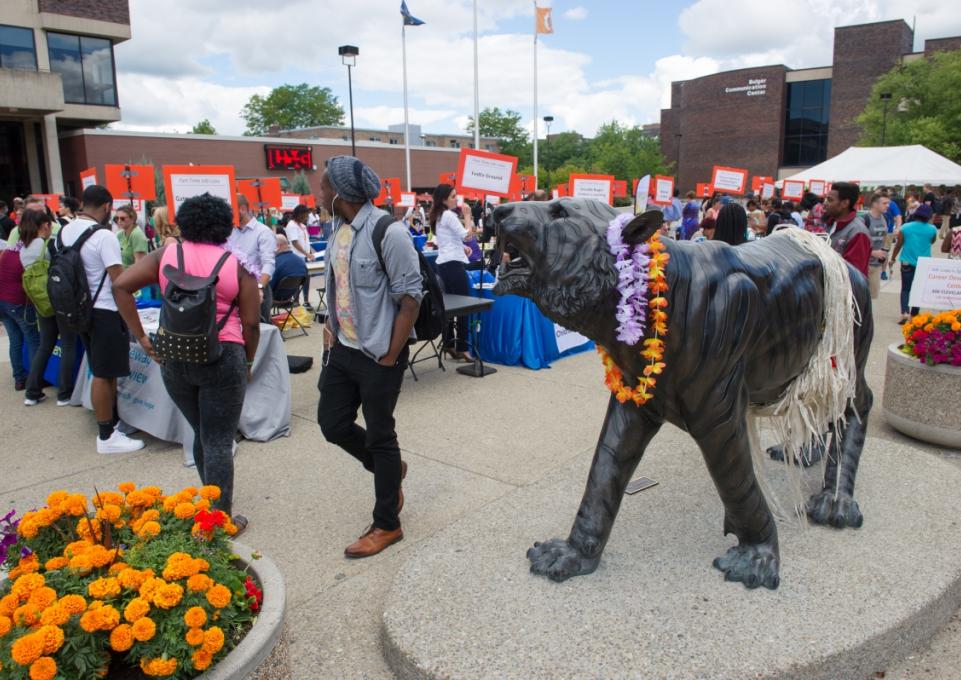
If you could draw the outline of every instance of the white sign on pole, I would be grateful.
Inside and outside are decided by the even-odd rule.
[[[961,308],[961,260],[956,260],[928,257],[921,257],[918,261],[910,296],[909,305],[913,307],[947,310]]]
[[[575,198],[581,198],[594,199],[608,204],[611,191],[611,183],[609,180],[587,179],[574,179],[572,196]]]
[[[809,191],[818,196],[824,196],[826,192],[826,182],[823,180],[810,180],[809,185]]]
[[[397,205],[400,207],[414,207],[416,202],[416,194],[414,193],[402,192],[400,196],[400,200]]]
[[[485,202],[488,204],[498,205],[501,201],[501,197],[494,195],[487,195],[485,198]]]
[[[559,352],[562,353],[568,350],[582,345],[590,341],[588,338],[574,331],[569,330],[560,325],[555,323],[554,326],[555,336]]]
[[[91,174],[89,175],[81,177],[81,188],[84,189],[97,183],[97,179],[95,174]]]
[[[174,206],[179,209],[180,205],[187,199],[207,193],[220,198],[232,205],[234,200],[231,190],[230,175],[208,174],[180,174],[172,173],[170,177],[170,188],[173,195]]]
[[[483,191],[491,191],[506,194],[510,193],[510,185],[515,163],[492,158],[474,155],[465,155],[464,168],[459,184],[460,187]]]
[[[650,183],[651,179],[650,175],[646,175],[638,181],[635,196],[637,212],[645,212],[646,210],[649,197]]]
[[[654,202],[662,205],[666,205],[672,203],[674,183],[673,178],[665,177],[658,177],[655,182],[655,191]]]
[[[292,211],[301,201],[301,196],[294,194],[282,194],[282,200],[281,205],[282,211]]]
[[[764,183],[762,186],[761,199],[771,199],[774,195],[775,189],[775,185],[772,183]]]
[[[557,189],[553,189],[552,192],[552,199],[556,201],[559,197],[559,192]]]

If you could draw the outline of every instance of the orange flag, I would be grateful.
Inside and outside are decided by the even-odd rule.
[[[541,34],[553,34],[553,27],[551,14],[552,8],[540,8],[535,5],[536,19],[536,33]]]

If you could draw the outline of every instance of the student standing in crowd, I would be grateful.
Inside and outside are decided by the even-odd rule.
[[[242,267],[234,255],[228,254],[216,281],[216,320],[223,324],[218,334],[222,349],[220,357],[212,363],[204,364],[168,359],[162,363],[163,381],[169,395],[190,425],[194,436],[193,457],[202,484],[219,486],[222,496],[213,505],[231,517],[240,532],[247,526],[247,518],[233,514],[232,502],[234,481],[233,447],[260,335],[259,318],[260,301],[256,279]],[[225,245],[233,229],[233,210],[223,199],[204,194],[184,200],[176,216],[184,242],[155,250],[116,280],[116,296],[123,318],[145,352],[156,360],[152,341],[143,328],[132,296],[138,289],[157,284],[163,292],[169,284],[163,270],[168,266],[177,268],[181,249],[185,273],[207,278],[225,254]]]
[[[918,258],[931,256],[931,247],[937,237],[937,228],[928,223],[934,214],[930,207],[924,204],[919,204],[912,213],[910,221],[903,226],[897,235],[892,260],[900,261],[902,284],[900,298],[901,317],[897,323],[902,324],[921,311],[917,307],[909,308],[909,300]]]
[[[0,241],[5,242],[9,237],[11,231],[16,227],[16,223],[8,216],[8,207],[5,201],[0,200]],[[0,248],[2,248],[2,244],[0,244]]]
[[[7,333],[9,354],[16,391],[23,391],[26,387],[28,373],[23,361],[23,351],[26,344],[29,357],[35,355],[38,344],[37,322],[35,309],[25,294],[22,283],[23,267],[20,257],[22,244],[19,240],[19,229],[15,229],[19,241],[0,252],[0,318]],[[32,216],[34,212],[38,218],[46,219],[46,214],[38,211],[28,211]]]
[[[716,226],[716,221],[712,218],[706,216],[701,223],[699,229],[691,236],[690,241],[699,243],[714,239],[714,237]]]
[[[31,359],[31,365],[27,380],[24,404],[31,407],[45,400],[43,374],[59,338],[61,345],[58,380],[58,406],[67,406],[73,393],[77,335],[60,322],[54,313],[46,294],[47,270],[49,263],[47,240],[51,236],[52,224],[47,214],[32,210],[25,213],[19,226],[21,238],[20,260],[24,270],[24,290],[35,307],[39,330],[39,343]]]
[[[80,203],[76,198],[69,196],[61,196],[59,200],[60,204],[58,211],[58,222],[60,226],[64,226],[76,217],[76,213],[80,208]]]
[[[160,206],[153,209],[152,218],[158,248],[168,245],[175,244],[181,240],[179,229],[176,225],[171,223],[168,216],[168,210],[166,206]]]
[[[869,263],[872,247],[870,234],[863,221],[857,214],[855,207],[860,195],[860,188],[855,184],[847,182],[835,182],[824,203],[824,214],[827,221],[831,247],[856,269],[867,278],[869,274]]]
[[[137,213],[131,205],[125,204],[116,209],[115,221],[118,226],[117,238],[120,244],[122,261],[124,268],[128,268],[145,256],[149,250],[148,240],[143,230],[137,223]]]
[[[884,244],[884,248],[890,251],[894,243],[895,235],[900,229],[902,225],[902,212],[898,204],[897,197],[893,189],[888,188],[884,191],[884,195],[888,198],[888,208],[884,215],[887,222],[887,237]],[[886,263],[881,275],[881,280],[887,280],[889,273],[893,264],[893,260],[889,259]]]
[[[889,199],[881,193],[876,193],[872,196],[866,225],[871,239],[871,254],[868,279],[871,297],[876,299],[880,291],[881,274],[887,261],[888,249],[885,245],[887,238],[887,221],[884,215],[888,207]]]
[[[98,426],[97,451],[102,454],[126,453],[141,449],[145,445],[143,441],[130,438],[115,428],[119,421],[117,406],[117,378],[129,376],[129,338],[127,330],[119,314],[113,293],[113,283],[123,272],[122,256],[119,241],[109,229],[104,227],[112,211],[113,199],[109,191],[101,185],[91,185],[83,192],[82,209],[75,220],[61,230],[62,243],[66,247],[73,245],[88,229],[94,231],[81,247],[80,251],[93,304],[93,311],[90,329],[81,335],[88,357],[89,368],[93,375],[91,397]]]
[[[736,246],[746,242],[747,238],[747,216],[744,209],[736,203],[727,203],[719,211],[713,236],[713,240],[720,241]]]
[[[273,297],[270,282],[275,270],[275,259],[276,243],[275,236],[271,229],[259,221],[250,210],[248,199],[243,195],[237,194],[237,203],[240,226],[232,230],[227,242],[232,252],[242,258],[242,262],[249,271],[255,272],[255,276],[259,277],[257,282],[261,301],[261,319],[269,324]]]
[[[699,203],[695,199],[695,191],[688,191],[686,195],[687,200],[682,210],[681,239],[686,240],[691,239],[694,232],[698,230],[698,218],[700,207]]]
[[[309,234],[305,224],[308,211],[308,207],[302,203],[294,208],[289,221],[285,226],[284,231],[293,251],[306,261],[312,261],[316,258],[309,241]],[[303,289],[303,305],[309,312],[313,309],[309,302],[309,278]]]
[[[21,200],[19,204],[20,208],[16,215],[16,221],[18,225],[24,211],[31,210],[35,210],[47,214],[48,210],[46,205],[42,199],[35,196],[28,196],[26,200]],[[7,248],[15,248],[20,239],[19,230],[16,226],[8,233],[7,244]],[[55,235],[59,229],[59,222],[57,228],[52,231]]]
[[[304,260],[292,251],[286,236],[278,233],[275,237],[275,246],[276,250],[274,271],[270,283],[273,299],[286,299],[299,292],[291,289],[278,289],[279,282],[288,277],[300,277],[309,276]]]
[[[438,254],[437,261],[438,271],[444,285],[445,292],[457,295],[470,295],[470,287],[465,269],[472,249],[464,243],[470,236],[470,232],[461,223],[455,211],[457,207],[457,193],[450,184],[440,184],[435,188],[428,222],[434,231]],[[467,353],[468,345],[468,317],[458,317],[455,322],[449,323],[444,340],[444,350],[452,359],[467,361],[472,360]]]
[[[764,211],[760,209],[756,200],[752,199],[747,202],[748,227],[753,233],[755,238],[764,236],[766,232],[767,219]]]
[[[334,235],[328,246],[326,295],[329,311],[324,336],[325,352],[319,384],[318,422],[326,440],[343,448],[374,475],[375,502],[372,526],[344,551],[348,558],[362,558],[376,554],[404,538],[399,517],[404,501],[401,485],[408,466],[401,459],[395,428],[394,413],[409,355],[408,346],[423,294],[419,262],[413,243],[402,223],[396,221],[387,228],[381,246],[383,268],[373,245],[372,233],[377,222],[386,214],[371,203],[380,194],[380,180],[374,171],[352,156],[331,157],[321,181],[321,200],[336,217]],[[366,429],[356,424],[358,408],[363,410]]]

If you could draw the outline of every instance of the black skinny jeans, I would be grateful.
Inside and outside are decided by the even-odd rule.
[[[439,274],[443,282],[446,293],[466,296],[472,295],[466,269],[466,264],[458,261],[450,261],[438,265]],[[469,329],[468,316],[463,316],[449,322],[444,336],[444,346],[459,352],[464,352],[468,351]]]
[[[374,474],[375,500],[373,515],[373,527],[391,531],[401,527],[397,512],[398,494],[401,483],[401,457],[395,429],[394,411],[400,392],[409,354],[406,346],[394,367],[383,367],[360,351],[338,343],[330,350],[328,366],[322,368],[318,386],[320,393],[317,418],[324,437],[358,459],[366,470]],[[359,408],[363,409],[366,430],[355,423]]]
[[[43,393],[43,376],[47,363],[55,348],[59,336],[61,343],[60,364],[58,382],[58,401],[66,401],[70,399],[74,388],[74,371],[76,360],[77,334],[59,324],[56,316],[44,317],[38,315],[39,335],[39,344],[37,350],[31,360],[31,368],[27,379],[25,396],[29,399],[38,399]]]
[[[164,384],[172,400],[183,414],[194,432],[193,456],[202,484],[220,486],[221,498],[213,505],[231,516],[234,479],[233,446],[242,411],[247,383],[246,356],[244,346],[233,342],[223,342],[221,356],[218,361],[205,365],[166,360],[162,368]]]

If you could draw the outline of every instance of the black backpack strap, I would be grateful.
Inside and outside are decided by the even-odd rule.
[[[396,221],[391,215],[383,215],[375,225],[372,235],[373,245],[377,256],[382,269],[386,273],[386,267],[383,256],[382,247],[382,243],[387,231],[388,227]]]
[[[87,228],[75,242],[72,247],[79,251],[89,238],[96,232],[107,227],[100,225],[92,228]],[[95,305],[103,288],[106,279],[108,275],[106,268],[102,277],[96,291],[91,300],[91,305]],[[58,234],[57,241],[58,249],[63,250],[62,233],[62,228]]]
[[[218,280],[220,271],[231,255],[230,251],[225,251],[216,264],[209,277],[215,282]],[[227,312],[217,324],[218,331],[222,330],[233,311],[237,306],[239,296],[239,292],[237,297],[232,301]],[[183,248],[182,243],[178,243],[178,262],[183,269]]]

